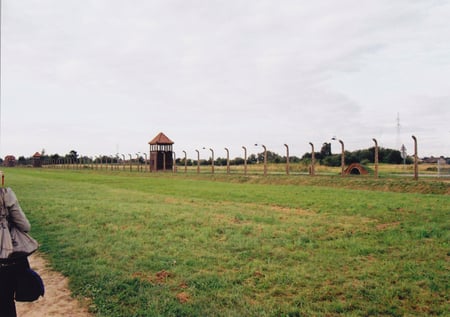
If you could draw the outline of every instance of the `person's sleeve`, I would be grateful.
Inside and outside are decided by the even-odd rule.
[[[7,188],[4,197],[6,206],[9,212],[9,222],[13,224],[17,228],[22,231],[27,232],[31,230],[31,226],[26,216],[22,210],[15,194],[10,188]]]

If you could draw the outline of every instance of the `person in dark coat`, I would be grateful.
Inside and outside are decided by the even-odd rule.
[[[17,280],[17,276],[25,272],[29,267],[29,263],[27,257],[21,257],[16,259],[2,259],[0,262],[0,317],[16,317],[16,309],[14,297]],[[0,208],[7,207],[8,221],[10,224],[15,226],[20,230],[26,232],[30,230],[31,226],[26,216],[21,208],[14,192],[9,188],[0,188],[3,194],[0,193]]]

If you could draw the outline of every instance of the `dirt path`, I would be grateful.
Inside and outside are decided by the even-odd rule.
[[[45,285],[45,296],[34,302],[30,303],[16,303],[18,317],[87,317],[93,317],[93,315],[88,312],[87,308],[82,306],[77,300],[71,297],[71,294],[68,288],[68,280],[64,276],[57,272],[51,270],[44,259],[38,254],[38,253],[34,253],[30,258],[30,264],[33,269],[41,275]]]

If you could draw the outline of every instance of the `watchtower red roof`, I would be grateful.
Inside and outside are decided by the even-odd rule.
[[[174,142],[169,139],[164,133],[160,132],[156,137],[149,142],[150,145],[160,145],[158,144],[169,145],[174,144]]]

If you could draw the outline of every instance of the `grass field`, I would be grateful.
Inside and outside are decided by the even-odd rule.
[[[292,177],[234,176],[129,173],[109,171],[80,171],[11,168],[5,169],[6,185],[14,189],[33,226],[32,233],[41,243],[41,251],[56,269],[69,277],[72,291],[81,298],[90,298],[92,311],[98,316],[112,317],[153,316],[413,316],[444,315],[449,313],[450,206],[449,183],[435,181],[414,181],[402,179],[382,179],[296,176]]]

